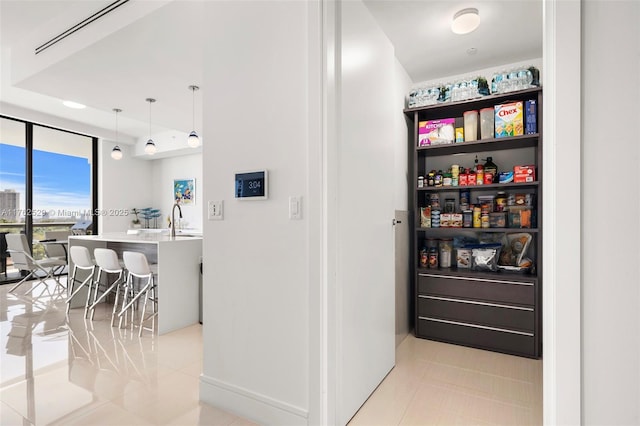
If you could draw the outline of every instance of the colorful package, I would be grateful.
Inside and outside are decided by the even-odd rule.
[[[494,106],[495,116],[495,138],[518,136],[523,135],[524,130],[523,117],[523,102],[519,101],[510,103],[496,105]]]
[[[453,143],[455,139],[454,127],[455,123],[455,118],[450,118],[448,119],[432,120],[419,122],[418,136],[418,146],[423,146],[447,144]]]

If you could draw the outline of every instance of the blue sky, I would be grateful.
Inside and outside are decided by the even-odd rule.
[[[44,151],[34,150],[33,159],[34,210],[44,209],[48,211],[52,210],[56,212],[54,216],[59,216],[58,211],[63,210],[82,212],[90,210],[90,165],[87,158],[77,157]],[[25,149],[17,146],[0,143],[0,190],[13,189],[21,193],[20,200],[20,207],[24,209],[25,173]]]

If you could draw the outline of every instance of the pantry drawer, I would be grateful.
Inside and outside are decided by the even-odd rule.
[[[502,303],[486,302],[429,295],[418,295],[418,316],[437,318],[449,320],[522,331],[528,331],[533,332],[535,327],[535,317],[533,307],[512,305]]]
[[[533,333],[509,331],[498,328],[493,328],[458,322],[419,316],[416,331],[418,337],[479,348],[517,355],[535,358],[539,356],[536,350],[537,343]]]
[[[460,298],[523,305],[535,305],[535,281],[517,281],[508,277],[504,279],[449,275],[441,275],[425,273],[419,273],[418,278],[418,295],[438,295],[448,297]]]

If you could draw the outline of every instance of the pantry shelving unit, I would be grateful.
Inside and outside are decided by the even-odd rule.
[[[410,128],[409,146],[410,206],[414,222],[411,245],[415,284],[415,333],[418,337],[533,358],[542,356],[542,214],[542,88],[537,87],[510,93],[485,96],[477,99],[404,109]],[[462,188],[470,190],[472,205],[479,195],[495,195],[499,190],[511,194],[521,193],[533,194],[535,218],[532,228],[429,228],[420,226],[420,208],[429,205],[429,196],[437,192],[441,199],[454,198],[459,212],[459,192]],[[534,268],[525,273],[504,271],[488,272],[456,267],[455,249],[451,268],[427,268],[420,265],[420,250],[426,243],[427,238],[479,237],[483,234],[496,237],[524,232],[530,234],[532,240],[526,255],[533,260]],[[418,147],[419,122],[447,118],[462,118],[465,111],[478,110],[507,102],[537,100],[537,133],[511,137],[486,139],[450,144]],[[480,159],[491,156],[500,171],[512,170],[515,165],[536,165],[536,181],[527,183],[511,183],[456,187],[417,187],[418,176],[426,176],[430,170],[446,170],[452,163],[471,168],[476,157]]]

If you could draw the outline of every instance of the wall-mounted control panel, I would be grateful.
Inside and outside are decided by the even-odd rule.
[[[256,170],[258,171],[243,172],[235,174],[235,198],[241,200],[264,200],[268,198],[268,175],[267,170]]]

